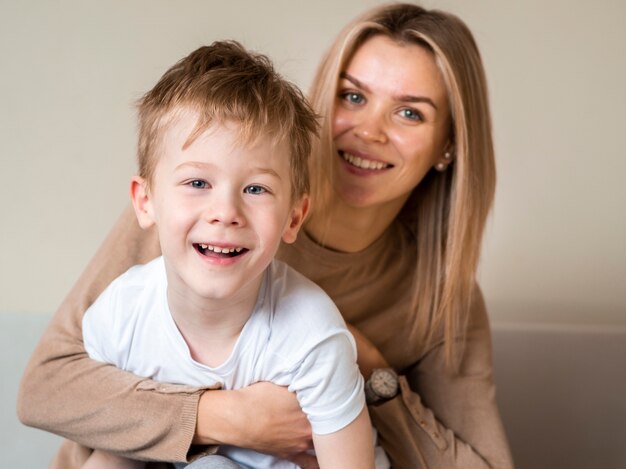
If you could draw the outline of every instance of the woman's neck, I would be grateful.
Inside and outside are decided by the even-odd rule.
[[[342,252],[360,252],[378,240],[393,222],[399,213],[403,204],[393,203],[371,207],[353,207],[336,200],[327,207],[314,213],[306,223],[305,228],[308,235],[318,243],[328,248]]]

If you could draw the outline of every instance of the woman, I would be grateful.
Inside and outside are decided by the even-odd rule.
[[[400,375],[399,393],[369,408],[381,442],[396,469],[513,467],[495,402],[489,329],[484,303],[474,280],[482,235],[494,193],[495,173],[485,78],[478,50],[468,28],[455,16],[410,5],[390,5],[369,11],[343,30],[319,67],[311,95],[312,105],[323,118],[320,139],[312,155],[314,210],[296,244],[284,248],[280,257],[323,287],[338,305],[347,322],[356,327],[361,371],[368,380],[374,368],[393,367]],[[239,391],[209,391],[151,382],[87,359],[81,344],[82,313],[106,285],[129,266],[159,255],[154,233],[140,232],[129,209],[113,230],[43,336],[25,374],[20,395],[19,414],[24,423],[49,430],[85,445],[122,453],[129,457],[156,460],[180,460],[197,450],[190,444],[228,443],[292,457],[308,465],[299,453],[309,446],[310,431],[295,399],[285,390],[264,382]],[[58,467],[77,467],[90,451],[68,443],[55,461]]]

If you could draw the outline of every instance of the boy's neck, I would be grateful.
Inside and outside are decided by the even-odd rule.
[[[208,299],[200,297],[184,287],[180,288],[168,284],[167,296],[170,313],[189,348],[192,358],[196,361],[211,367],[217,367],[226,361],[231,354],[233,349],[242,330],[252,313],[256,304],[261,280],[257,289],[244,295],[221,299]]]

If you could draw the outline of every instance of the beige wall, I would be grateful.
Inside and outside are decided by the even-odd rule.
[[[153,84],[167,67],[200,44],[223,38],[234,38],[271,56],[281,71],[303,87],[307,87],[318,58],[340,27],[358,12],[380,2],[359,0],[277,1],[128,1],[62,0],[53,2],[0,0],[0,306],[0,311],[49,312],[56,308],[126,203],[128,180],[134,169],[135,124],[131,103]],[[499,181],[495,211],[489,224],[480,276],[493,321],[626,324],[626,185],[621,181],[626,171],[624,144],[626,97],[626,27],[626,4],[621,0],[601,0],[597,2],[488,0],[431,1],[423,3],[457,13],[472,27],[484,55],[490,84],[499,169]]]

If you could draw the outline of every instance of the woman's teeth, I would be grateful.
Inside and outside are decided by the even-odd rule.
[[[343,159],[352,165],[364,169],[368,169],[379,170],[387,167],[390,165],[377,161],[370,160],[356,156],[346,152],[342,152],[341,155]]]

